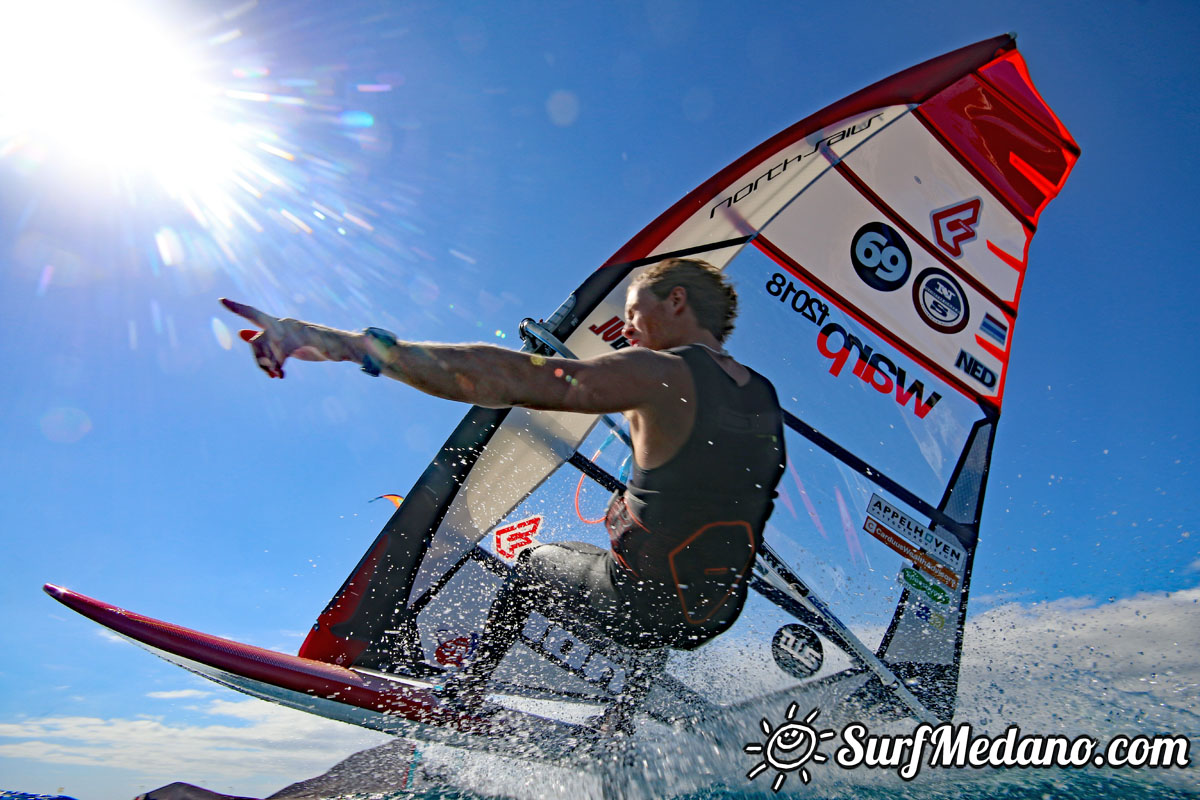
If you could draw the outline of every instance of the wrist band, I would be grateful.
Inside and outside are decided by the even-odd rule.
[[[397,339],[395,335],[384,329],[373,327],[367,327],[362,332],[368,339],[362,361],[362,371],[373,377],[379,377],[383,365],[372,352],[372,342],[377,342],[387,349],[394,347],[397,343]]]

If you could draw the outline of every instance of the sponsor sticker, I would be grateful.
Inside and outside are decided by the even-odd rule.
[[[540,654],[587,681],[613,694],[620,694],[626,687],[626,668],[618,662],[607,657],[599,647],[594,647],[570,631],[556,624],[537,612],[531,612],[521,632],[522,640]]]
[[[858,122],[822,136],[815,141],[807,141],[800,145],[800,149],[808,151],[784,156],[783,160],[774,164],[752,181],[740,186],[734,193],[723,197],[710,209],[710,220],[722,208],[728,210],[754,193],[759,187],[785,175],[790,165],[795,164],[799,165],[808,164],[805,160],[811,158],[819,152],[826,151],[833,145],[862,133],[869,129],[875,120],[883,117],[883,113],[875,113],[863,122]]]
[[[810,677],[818,672],[823,662],[823,651],[819,638],[810,628],[797,624],[788,624],[778,630],[772,640],[772,654],[775,661],[782,670],[795,677],[802,679]]]
[[[961,287],[953,277],[941,269],[929,268],[919,274],[913,286],[913,296],[914,304],[919,315],[931,328],[943,333],[950,334],[960,332],[969,322],[969,309],[966,297]]]
[[[997,374],[981,362],[973,355],[964,350],[960,350],[954,366],[990,390],[995,387],[998,379]]]
[[[864,530],[876,538],[943,584],[956,591],[959,586],[959,577],[945,566],[903,538],[889,530],[884,524],[868,516],[864,523]]]
[[[588,330],[601,338],[614,349],[621,349],[629,346],[629,342],[622,334],[625,327],[625,322],[622,317],[613,315],[605,322],[589,326]]]
[[[957,572],[961,572],[965,565],[966,555],[960,544],[952,534],[932,531],[897,508],[878,495],[873,493],[868,510],[868,513],[886,525],[894,532],[905,537],[942,562],[948,565]]]
[[[910,567],[904,567],[901,571],[901,582],[911,589],[919,592],[937,604],[948,605],[951,598],[944,588],[930,581],[918,571]]]
[[[989,314],[985,313],[983,321],[980,326],[980,332],[995,341],[1002,347],[1007,343],[1008,328],[1004,321],[998,320]]]
[[[535,537],[543,518],[537,515],[503,527],[496,529],[494,534],[495,550],[505,561],[514,561],[522,550],[539,543]]]
[[[918,618],[935,628],[941,630],[945,624],[945,617],[942,615],[933,611],[930,607],[919,601],[911,601],[908,606]]]
[[[978,197],[931,212],[931,222],[937,243],[946,253],[955,258],[961,257],[963,244],[974,239],[981,212],[981,200]]]
[[[478,644],[478,633],[456,636],[448,629],[439,629],[438,634],[439,644],[436,649],[434,657],[438,664],[444,666],[461,667],[467,658],[473,654]]]
[[[841,374],[852,353],[857,355],[851,373],[883,395],[894,394],[895,401],[903,408],[912,398],[912,411],[918,419],[923,419],[942,397],[935,391],[927,392],[921,380],[915,377],[908,383],[906,371],[880,349],[853,334],[836,322],[830,322],[820,329],[816,342],[818,351],[832,362],[828,372],[836,377]]]
[[[888,292],[896,290],[903,286],[911,272],[911,254],[907,245],[899,233],[893,228],[881,222],[871,222],[862,226],[856,233],[851,244],[851,261],[858,276],[869,286],[879,291]]]

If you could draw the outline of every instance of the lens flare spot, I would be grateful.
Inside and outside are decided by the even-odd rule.
[[[365,128],[372,127],[375,121],[373,116],[369,113],[364,111],[345,111],[339,115],[339,122],[346,127],[357,128]]]
[[[89,416],[81,409],[63,406],[50,409],[40,418],[40,427],[46,438],[53,442],[67,444],[76,443],[89,433],[93,426]]]
[[[234,77],[242,79],[247,78],[261,78],[266,77],[271,73],[267,67],[258,66],[256,67],[241,67],[235,68],[230,72]]]
[[[183,242],[175,231],[169,228],[162,228],[155,235],[155,241],[161,261],[166,266],[174,266],[182,263],[184,256],[184,249]]]
[[[347,212],[343,214],[346,219],[366,231],[370,232],[374,231],[374,227],[361,218],[351,213]]]
[[[281,209],[279,212],[281,216],[287,220],[300,230],[307,234],[313,234],[313,229],[294,214],[286,209]]]
[[[580,112],[580,101],[574,93],[566,90],[557,90],[550,95],[546,102],[546,111],[552,123],[560,127],[568,127],[576,121]]]
[[[43,267],[36,291],[36,295],[40,297],[45,295],[46,291],[50,284],[53,277],[54,269],[53,265],[48,264]]]
[[[294,154],[272,145],[264,142],[257,143],[258,148],[270,154],[288,161],[295,161]]]
[[[227,351],[232,349],[233,339],[231,332],[224,322],[218,318],[213,317],[211,321],[211,325],[213,333],[220,347]]]

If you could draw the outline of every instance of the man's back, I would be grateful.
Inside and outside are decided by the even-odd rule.
[[[752,564],[785,462],[781,412],[773,387],[765,378],[747,369],[745,384],[739,385],[704,346],[687,346],[668,350],[686,360],[694,384],[693,419],[689,435],[676,453],[661,465],[646,470],[636,462],[623,497],[614,499],[607,518],[614,559],[614,581],[631,602],[633,612],[653,616],[671,646],[697,646],[733,624],[745,600],[745,578]]]

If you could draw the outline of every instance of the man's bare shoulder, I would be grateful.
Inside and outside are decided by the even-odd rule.
[[[564,410],[606,413],[650,408],[661,405],[665,396],[679,393],[682,384],[688,380],[686,362],[678,355],[637,347],[630,347],[611,353],[576,361],[564,359],[548,359],[546,364],[554,375],[563,375],[569,388],[566,394],[554,407]]]
[[[678,366],[685,366],[685,361],[681,356],[673,352],[654,350],[644,347],[632,346],[584,360],[589,363],[597,363],[631,369],[642,369],[669,368],[673,365]]]
[[[644,386],[644,391],[654,394],[661,388],[675,388],[680,380],[690,375],[686,361],[678,354],[641,347],[630,347],[589,359],[583,362],[595,368],[609,380],[617,379]]]

